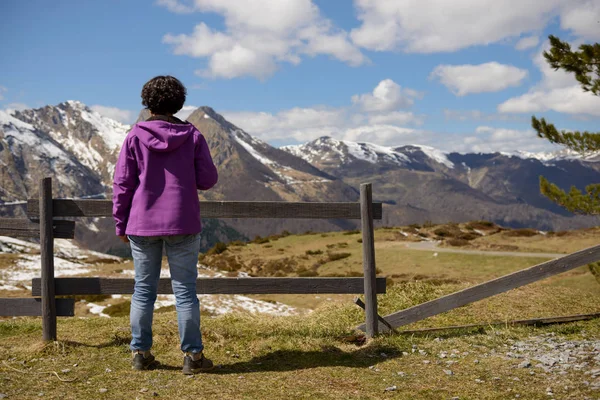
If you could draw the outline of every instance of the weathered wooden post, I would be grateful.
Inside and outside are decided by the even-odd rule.
[[[53,250],[54,246],[53,225],[52,188],[52,179],[48,177],[40,180],[39,195],[40,235],[41,273],[42,320],[43,336],[43,341],[55,341],[57,337],[56,303],[55,298],[54,265],[54,257]]]
[[[361,224],[362,234],[363,256],[364,284],[366,324],[366,333],[367,337],[372,337],[378,334],[377,305],[376,274],[374,239],[372,197],[372,186],[369,182],[360,186]]]

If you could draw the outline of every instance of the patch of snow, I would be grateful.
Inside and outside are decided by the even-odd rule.
[[[439,163],[444,165],[452,170],[454,168],[454,164],[447,158],[447,153],[429,146],[421,145],[411,145],[418,148],[430,158]]]
[[[35,149],[45,157],[49,158],[58,159],[68,165],[74,165],[69,154],[64,151],[53,143],[45,138],[38,136],[34,127],[13,117],[4,111],[0,109],[0,124],[5,132],[5,136],[12,150],[13,146],[18,145],[25,145]],[[40,156],[34,155],[38,160]]]
[[[35,243],[4,236],[0,236],[0,253],[25,253],[39,250],[39,245]]]
[[[473,230],[473,231],[481,235],[482,236],[486,236],[486,233],[480,230],[476,229]]]
[[[240,295],[198,295],[201,304],[201,308],[217,315],[228,313],[235,311],[247,311],[253,313],[264,313],[283,316],[296,314],[297,310],[293,307],[278,302],[274,303],[253,299],[249,297]],[[198,277],[213,277],[215,278],[228,276],[223,272],[215,271],[201,264],[198,264]],[[175,305],[175,295],[159,295],[155,303],[155,309],[171,306]],[[131,276],[135,276],[134,269],[128,269],[121,272],[122,275]],[[161,270],[161,277],[170,277],[169,271],[166,267]],[[251,279],[247,273],[243,272],[238,272],[238,277]],[[116,298],[114,294],[112,298]]]
[[[31,284],[32,279],[41,276],[41,255],[23,255],[16,261],[15,265],[4,269],[0,270],[0,283],[12,285],[19,283]],[[58,257],[54,257],[55,277],[74,276],[91,272],[86,265],[75,263]]]
[[[0,284],[0,290],[11,291],[18,291],[22,289],[16,286],[12,285],[10,285]]]
[[[252,145],[245,140],[256,141],[256,139],[251,138],[241,130],[230,131],[231,135],[236,141],[239,144],[255,158],[260,162],[265,165],[269,166],[276,165],[276,163],[268,158],[259,153]]]
[[[98,315],[101,317],[109,318],[111,317],[107,314],[103,313],[103,311],[108,307],[106,306],[98,305],[94,303],[87,303],[87,307],[89,308],[90,313]]]
[[[219,315],[229,313],[236,311],[246,311],[252,313],[263,313],[281,316],[287,316],[295,314],[297,312],[295,308],[278,302],[272,303],[254,299],[240,295],[198,295],[201,309],[208,311],[212,314]],[[158,296],[155,305],[155,309],[172,306],[176,304],[175,295]]]
[[[91,256],[103,259],[109,259],[118,262],[122,261],[122,258],[116,256],[84,249],[83,249],[78,246],[70,240],[66,239],[55,239],[55,255],[63,258],[72,259],[76,259],[80,260],[87,259]]]
[[[130,126],[121,123],[112,119],[103,116],[99,113],[90,109],[78,101],[67,101],[68,104],[75,109],[79,110],[82,118],[94,127],[102,138],[109,149],[114,150],[121,147],[129,130]]]

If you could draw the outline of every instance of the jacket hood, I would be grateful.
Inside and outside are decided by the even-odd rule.
[[[151,121],[145,121],[137,123],[133,128],[133,132],[138,138],[149,150],[157,152],[169,152],[178,148],[193,134],[195,127],[190,123],[172,123],[160,120],[153,120]]]

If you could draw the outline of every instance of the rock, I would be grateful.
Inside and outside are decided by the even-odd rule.
[[[0,399],[3,399],[8,397],[9,396],[3,393],[0,393]]]
[[[99,391],[101,393],[107,393],[108,391],[108,389],[104,388],[100,388]]]
[[[531,367],[531,362],[528,360],[526,360],[524,361],[519,364],[518,363],[518,368],[527,368]]]
[[[452,376],[453,374],[453,372],[451,370],[445,369],[443,370],[446,375]]]
[[[479,362],[478,358],[477,360],[476,358],[474,361],[475,364],[478,364]]]
[[[109,368],[106,368],[105,371],[107,373],[109,373],[113,371]]]
[[[425,360],[424,359],[423,364],[430,364],[430,361],[429,360]]]
[[[475,379],[475,382],[481,384],[479,383],[484,383],[484,381],[480,379]]]
[[[387,354],[383,352],[380,354],[382,358],[383,356],[384,358],[387,357]]]
[[[423,350],[419,350],[419,354],[423,356],[426,356],[427,354],[427,352]]]
[[[397,390],[397,386],[396,385],[392,385],[394,386],[386,387],[384,391],[388,392],[395,391]]]
[[[402,371],[398,371],[397,374],[399,376],[406,376],[406,373]]]
[[[62,369],[61,372],[64,373],[68,373],[72,370],[68,369]]]
[[[143,389],[142,387],[139,391],[140,393],[144,393],[148,392],[149,389],[144,387]]]

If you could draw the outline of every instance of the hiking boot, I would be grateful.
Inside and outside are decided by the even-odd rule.
[[[145,352],[141,351],[134,351],[134,356],[132,360],[132,368],[136,370],[146,370],[150,367],[155,364],[155,358],[149,351]]]
[[[193,359],[194,355],[191,353],[186,353],[184,357],[183,368],[182,370],[184,375],[191,375],[200,372],[208,371],[212,370],[214,366],[212,361],[204,357],[204,353],[200,353],[200,357],[195,360]]]

